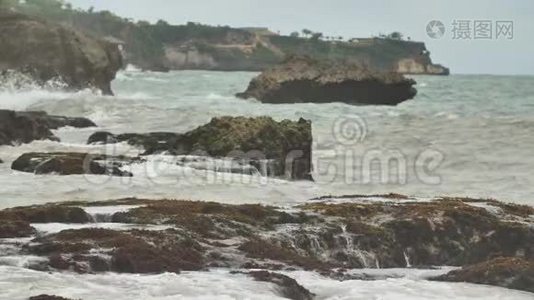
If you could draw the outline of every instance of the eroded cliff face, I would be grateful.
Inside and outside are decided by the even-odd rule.
[[[38,83],[44,84],[50,80],[58,80],[65,84],[68,89],[75,89],[94,88],[99,89],[105,94],[112,94],[110,83],[115,77],[116,72],[122,67],[122,56],[117,46],[107,42],[66,27],[48,22],[41,19],[7,11],[0,11],[0,72],[15,71],[28,75]]]
[[[399,60],[396,71],[397,73],[406,74],[418,74],[439,75],[449,75],[449,69],[438,64],[427,63],[421,62],[411,58],[408,58]]]
[[[226,39],[222,39],[217,43],[209,43],[199,40],[190,40],[166,45],[163,61],[172,69],[230,70],[235,71],[262,71],[283,62],[285,58],[292,55],[308,56],[318,59],[323,59],[343,61],[364,65],[373,70],[406,74],[450,75],[449,69],[441,65],[433,63],[424,43],[418,42],[381,39],[376,38],[362,39],[357,42],[331,42],[279,36],[263,36],[257,35],[255,39],[241,39],[240,43],[234,43]]]
[[[186,47],[175,47],[165,46],[165,58],[167,62],[167,66],[171,69],[179,70],[182,69],[217,69],[219,65],[213,56],[206,53],[201,53],[198,49]]]

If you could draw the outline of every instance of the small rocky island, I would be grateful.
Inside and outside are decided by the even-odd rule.
[[[254,98],[266,103],[293,103],[312,102],[316,103],[337,102],[342,102],[359,105],[396,105],[415,96],[417,92],[413,86],[416,82],[397,73],[372,71],[360,65],[324,60],[319,61],[308,57],[298,57],[294,56],[289,58],[283,63],[265,71],[251,81],[246,91],[235,96],[242,98]]]

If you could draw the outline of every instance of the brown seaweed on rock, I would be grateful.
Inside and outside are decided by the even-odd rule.
[[[482,265],[471,270],[501,268],[502,263],[490,261],[497,257],[509,257],[514,264],[505,264],[515,268],[523,261],[531,262],[534,257],[534,231],[531,207],[514,205],[492,200],[460,198],[439,198],[429,201],[408,200],[398,201],[396,197],[370,201],[364,197],[345,202],[312,202],[287,208],[249,204],[235,205],[201,201],[130,199],[82,203],[71,202],[59,204],[16,208],[0,211],[0,220],[23,222],[22,234],[30,229],[29,222],[84,222],[90,217],[83,213],[84,206],[130,206],[125,210],[114,213],[107,218],[108,222],[120,223],[117,230],[98,228],[70,229],[50,234],[37,233],[36,238],[22,247],[22,253],[46,258],[46,263],[34,267],[43,270],[69,270],[82,273],[107,271],[137,273],[179,272],[183,270],[203,270],[217,267],[274,270],[312,270],[333,278],[350,278],[350,274],[344,274],[342,270],[357,268],[382,268]],[[523,276],[512,288],[519,288],[521,282],[529,282],[530,271],[516,268]],[[484,283],[500,285],[499,276],[497,281],[488,279]],[[461,274],[450,278],[462,278]]]
[[[525,291],[534,293],[534,260],[527,260],[517,257],[501,257],[486,261],[473,265],[464,266],[461,269],[452,271],[445,275],[434,278],[432,279],[437,281],[464,282],[497,286]]]

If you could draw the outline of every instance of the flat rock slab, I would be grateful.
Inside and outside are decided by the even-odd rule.
[[[60,152],[58,153],[25,153],[13,162],[11,168],[14,170],[38,174],[76,175],[86,174],[91,175],[108,175],[128,177],[134,176],[130,172],[121,170],[121,167],[141,160],[140,158],[136,158],[120,156],[109,156],[97,154]]]

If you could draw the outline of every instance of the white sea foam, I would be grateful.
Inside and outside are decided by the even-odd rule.
[[[152,300],[185,299],[284,299],[279,293],[279,288],[272,283],[258,282],[243,274],[231,274],[226,270],[213,270],[209,272],[184,272],[180,274],[142,275],[114,274],[88,275],[78,275],[67,273],[54,273],[38,272],[16,267],[2,266],[0,270],[0,299],[21,300],[39,294],[52,294],[76,299],[93,300],[102,300],[113,299],[118,300],[143,299]],[[466,300],[478,299],[501,300],[532,300],[534,294],[495,287],[462,283],[448,283],[427,281],[414,278],[401,278],[371,281],[349,280],[342,282],[326,278],[311,272],[298,271],[300,272],[283,272],[317,295],[317,299],[399,300],[455,299]],[[382,270],[386,276],[389,270]]]
[[[57,233],[66,230],[71,230],[88,229],[95,228],[117,230],[127,230],[138,229],[159,231],[169,229],[173,226],[155,225],[138,225],[118,223],[108,223],[102,222],[100,223],[77,224],[57,223],[39,223],[31,224],[39,233],[44,235]]]

